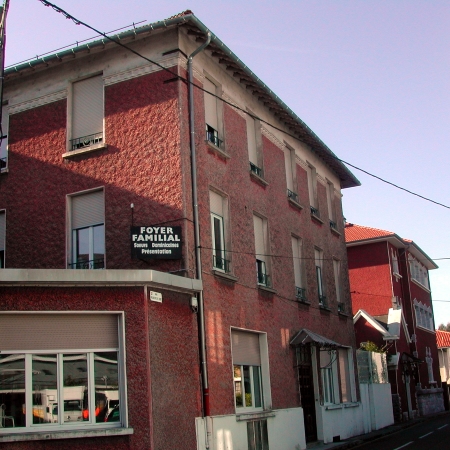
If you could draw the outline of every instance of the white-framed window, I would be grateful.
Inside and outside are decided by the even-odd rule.
[[[101,269],[105,268],[105,237],[104,212],[105,208],[104,203],[104,191],[101,189],[83,193],[75,194],[68,196],[70,231],[70,241],[71,255],[69,267],[76,269]]]
[[[335,400],[339,397],[336,395],[338,391],[337,386],[337,351],[333,349],[327,349],[321,348],[319,352],[320,364],[320,369],[322,385],[323,404],[329,404],[340,403]]]
[[[344,309],[342,294],[342,289],[341,266],[341,261],[335,258],[333,258],[333,268],[335,285],[336,299],[338,307],[339,312],[345,312]]]
[[[302,246],[303,244],[301,239],[295,236],[291,236],[291,241],[293,257],[294,276],[295,282],[296,298],[301,301],[307,301],[306,289],[306,285],[305,266],[304,261],[302,257]]]
[[[334,190],[334,184],[328,180],[327,181],[326,188],[328,213],[330,224],[330,228],[337,230],[336,213],[335,199]]]
[[[415,298],[413,302],[414,303],[414,307],[416,319],[416,325],[422,328],[426,329],[430,331],[434,331],[434,326],[433,313],[431,307],[426,305],[421,302],[419,302]]]
[[[223,272],[230,272],[230,253],[227,253],[227,236],[230,234],[227,232],[228,224],[228,199],[213,191],[210,191],[210,205],[211,219],[213,268]]]
[[[269,240],[268,239],[268,223],[266,219],[254,214],[253,216],[255,240],[256,272],[257,270],[257,284],[268,287],[271,286],[270,271]]]
[[[104,83],[102,75],[98,75],[88,78],[72,83],[72,87],[70,123],[70,141],[67,149],[70,151],[88,148],[94,145],[104,143]]]
[[[249,158],[250,166],[250,171],[256,175],[262,178],[264,175],[262,153],[262,143],[261,126],[260,121],[254,118],[254,114],[252,112],[248,111],[250,113],[246,115],[247,135],[247,141]]]
[[[236,412],[242,412],[256,410],[261,410],[271,403],[270,385],[268,363],[267,336],[265,333],[259,333],[243,330],[231,329],[234,393]]]
[[[0,144],[0,172],[8,168],[8,144],[9,122],[9,111],[7,105],[2,105],[2,114],[0,136],[1,141]]]
[[[0,341],[2,345],[0,356],[0,398],[2,420],[1,433],[53,432],[127,426],[126,383],[123,336],[123,313],[47,313],[28,312],[24,313],[0,313]]]
[[[315,256],[315,265],[316,279],[318,291],[318,295],[319,305],[323,307],[327,307],[327,301],[325,293],[323,275],[323,252],[321,249],[315,248],[314,252]]]
[[[267,423],[267,419],[257,420],[247,421],[247,430],[248,450],[269,450],[269,445]]]
[[[5,267],[5,256],[6,236],[6,211],[4,210],[0,210],[0,269]]]
[[[205,118],[206,126],[206,141],[214,145],[219,148],[223,148],[223,133],[222,110],[222,103],[217,97],[221,97],[221,87],[215,82],[214,82],[209,78],[205,76],[203,85],[204,91]]]
[[[400,274],[399,269],[397,252],[392,247],[391,249],[391,254],[392,266],[393,274],[397,274],[398,275]]]
[[[286,176],[287,188],[287,197],[299,204],[298,189],[297,180],[296,157],[294,149],[286,145],[284,149],[285,165]]]
[[[410,273],[411,279],[415,280],[415,281],[423,286],[427,289],[429,289],[428,276],[428,271],[426,267],[418,261],[410,254],[408,257],[410,269]]]
[[[352,360],[351,355],[351,349],[340,347],[338,350],[339,367],[340,383],[341,403],[352,402],[354,395],[352,383],[352,378],[351,374],[352,372],[350,364]]]
[[[307,172],[308,190],[311,213],[316,216],[320,217],[318,202],[317,197],[317,175],[315,167],[308,163],[307,164]]]

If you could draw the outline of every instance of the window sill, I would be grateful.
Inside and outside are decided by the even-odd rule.
[[[300,304],[307,306],[311,305],[311,302],[305,299],[300,299],[296,298],[295,301]]]
[[[431,293],[431,291],[426,287],[422,284],[413,278],[411,278],[411,282],[412,282],[423,289],[424,290],[429,293]]]
[[[275,417],[276,415],[274,411],[264,411],[258,412],[252,411],[254,412],[245,413],[237,412],[236,415],[236,421],[245,421],[262,419],[270,417]]]
[[[347,403],[334,404],[324,405],[326,410],[346,409],[347,408],[359,407],[361,403],[357,402],[349,402]]]
[[[331,227],[330,228],[330,229],[332,233],[333,234],[337,236],[341,236],[342,235],[338,230]]]
[[[274,294],[278,293],[277,292],[276,290],[270,287],[268,287],[264,285],[258,284],[257,286],[259,290],[260,290]]]
[[[324,223],[322,219],[321,219],[316,215],[312,213],[311,214],[311,219],[312,219],[321,224],[323,224]]]
[[[329,313],[331,312],[331,309],[329,307],[321,305],[319,305],[320,312],[321,311]]]
[[[6,167],[0,170],[0,174],[4,174],[5,172],[5,174],[9,172],[9,171],[8,167]]]
[[[429,329],[417,324],[416,327],[417,328],[423,331],[424,331],[434,334],[436,333],[435,330]]]
[[[338,311],[338,316],[345,318],[348,318],[349,316],[348,314],[344,312]]]
[[[403,276],[396,272],[393,272],[393,274],[397,279],[401,279],[402,277]]]
[[[89,146],[89,147],[76,150],[69,151],[63,154],[62,157],[66,159],[75,156],[92,152],[99,150],[106,149],[108,145],[105,143],[98,143],[100,144],[96,144]]]
[[[238,280],[238,278],[228,273],[213,269],[213,273],[216,277],[224,279],[228,281],[237,282]]]
[[[269,183],[264,179],[254,173],[255,172],[249,171],[251,178],[255,181],[264,186],[264,187],[269,185]]]
[[[219,156],[225,159],[230,159],[231,157],[230,155],[219,147],[218,147],[208,140],[205,140],[205,142],[211,150]]]
[[[65,430],[45,432],[37,432],[10,434],[0,434],[0,442],[36,441],[39,440],[70,439],[79,438],[102,437],[120,436],[125,435],[130,435],[134,433],[133,428],[110,428],[82,430]]]
[[[300,210],[304,209],[303,208],[303,206],[294,200],[292,198],[288,197],[288,200],[291,205],[296,208]]]

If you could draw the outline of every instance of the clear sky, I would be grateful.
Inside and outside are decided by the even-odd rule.
[[[125,0],[54,0],[56,4],[81,20],[104,32],[128,26],[141,21],[156,22],[189,8],[215,34],[306,123],[343,160],[412,191],[449,206],[450,126],[450,2],[446,0],[284,0],[171,1]],[[450,209],[427,202],[376,180],[355,169],[351,169],[363,186],[344,190],[344,213],[348,222],[389,230],[414,241],[432,258],[449,258],[436,261],[440,268],[430,272],[436,324],[450,322]],[[11,0],[7,22],[7,41],[6,64],[10,65],[94,36],[93,32],[66,19],[37,0]]]

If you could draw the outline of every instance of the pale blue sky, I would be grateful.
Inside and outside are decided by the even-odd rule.
[[[139,0],[58,0],[54,2],[83,21],[105,32],[141,21],[155,22],[189,8],[260,78],[313,129],[316,134],[342,159],[408,189],[450,206],[448,183],[450,128],[450,1],[372,0],[206,1],[201,0],[156,2]],[[361,187],[344,190],[344,213],[349,222],[389,230],[415,241],[431,258],[450,258],[450,210],[427,202],[378,181],[352,168],[362,183]],[[92,32],[71,22],[36,0],[11,0],[7,24],[7,66],[93,36]],[[449,301],[434,303],[436,324],[450,322],[450,260],[436,261],[440,268],[430,272],[433,299]]]

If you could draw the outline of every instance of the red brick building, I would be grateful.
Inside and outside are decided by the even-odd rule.
[[[431,293],[429,282],[428,271],[436,269],[436,265],[415,242],[402,238],[393,232],[347,223],[345,229],[349,267],[349,273],[357,346],[364,342],[370,341],[387,350],[388,354],[389,380],[392,386],[393,402],[397,421],[418,414],[423,415],[443,409],[442,392],[440,388],[439,367]]]
[[[354,343],[340,190],[360,184],[318,137],[214,35],[189,11],[170,19],[121,33],[119,42],[134,49],[135,54],[104,39],[6,70],[4,120],[9,120],[7,154],[0,176],[0,248],[3,268],[0,272],[0,391],[2,449],[42,448],[60,448],[62,438],[66,448],[199,449],[249,445],[248,449],[305,448],[305,440],[329,441],[361,433],[360,407],[354,372]]]

